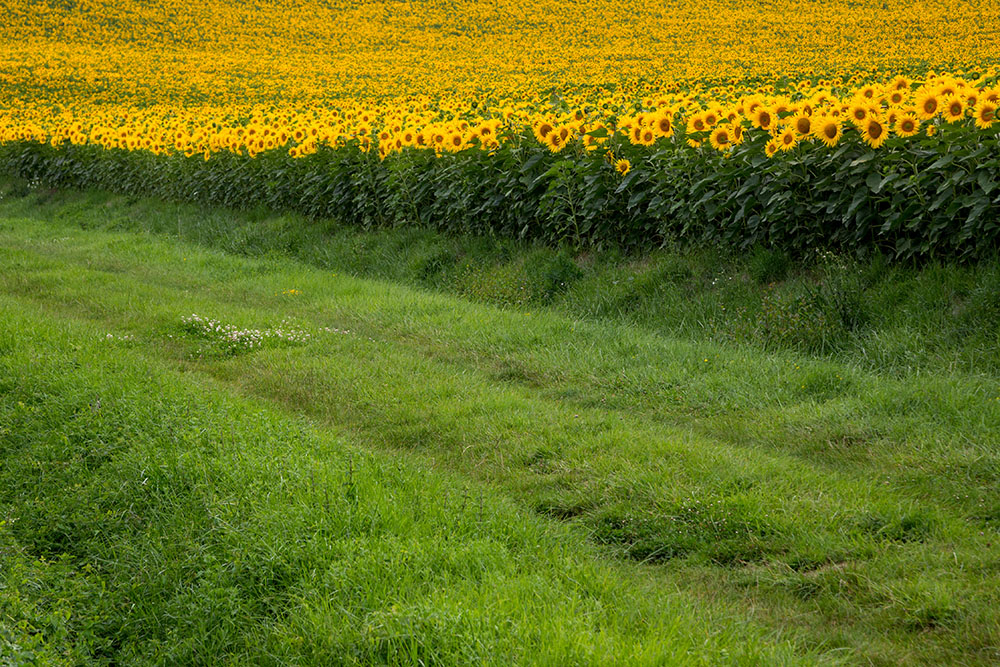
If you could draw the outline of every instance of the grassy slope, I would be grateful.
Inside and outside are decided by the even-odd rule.
[[[504,311],[387,284],[353,279],[289,262],[284,258],[249,260],[135,234],[80,232],[125,217],[121,201],[97,209],[87,200],[51,205],[41,213],[17,200],[4,204],[0,289],[27,309],[40,309],[54,320],[85,320],[103,332],[134,335],[131,353],[250,395],[269,398],[284,412],[300,414],[413,464],[443,469],[499,488],[519,506],[558,518],[613,552],[658,565],[642,569],[658,589],[681,589],[719,608],[750,610],[763,624],[789,629],[806,645],[833,655],[884,662],[995,661],[1000,637],[997,611],[998,457],[994,433],[1000,430],[1000,393],[993,375],[966,371],[902,373],[894,363],[880,372],[837,355],[815,358],[780,351],[766,355],[746,345],[687,342],[623,324],[570,318],[550,311]],[[182,327],[180,317],[195,312],[244,327],[270,327],[289,316],[318,335],[308,344],[229,355]],[[159,210],[190,226],[184,210]],[[321,326],[350,330],[349,335],[319,333]]]
[[[379,279],[456,294],[482,302],[527,309],[546,306],[571,318],[613,320],[673,337],[753,345],[769,349],[790,349],[831,356],[852,366],[897,375],[959,371],[1000,377],[1000,260],[968,266],[940,262],[920,268],[887,264],[878,257],[860,263],[831,255],[809,262],[792,262],[780,254],[759,250],[735,258],[712,250],[687,251],[655,250],[640,258],[624,258],[611,251],[573,258],[545,247],[529,247],[506,240],[448,236],[414,228],[368,230],[263,211],[247,213],[150,200],[132,200],[104,193],[55,191],[19,182],[0,181],[0,199],[7,195],[10,211],[27,210],[31,216],[60,217],[73,210],[88,228],[159,232],[236,254],[258,256],[279,253],[334,272]]]

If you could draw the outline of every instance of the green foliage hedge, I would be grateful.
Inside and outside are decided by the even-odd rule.
[[[611,247],[638,250],[671,242],[694,245],[712,244],[740,251],[760,245],[800,255],[830,249],[860,256],[877,251],[899,259],[934,257],[973,259],[995,254],[1000,244],[1000,126],[982,132],[961,124],[942,125],[932,137],[890,138],[880,150],[869,149],[852,131],[833,149],[812,142],[768,159],[763,150],[769,135],[762,132],[724,156],[708,147],[693,149],[665,141],[650,148],[612,139],[605,147],[631,162],[632,169],[622,178],[602,150],[589,152],[573,146],[554,154],[528,136],[509,141],[491,154],[476,148],[438,156],[426,149],[408,149],[383,159],[352,142],[295,160],[282,149],[252,157],[227,153],[204,158],[69,145],[58,147],[24,141],[0,146],[0,172],[60,187],[91,188],[233,207],[298,211],[314,218],[332,218],[362,227],[416,225],[449,232],[539,240],[574,248]]]

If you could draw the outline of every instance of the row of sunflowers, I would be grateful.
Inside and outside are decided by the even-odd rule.
[[[452,153],[472,148],[495,151],[503,142],[518,141],[529,135],[556,154],[573,145],[586,151],[598,150],[617,134],[634,145],[653,146],[664,142],[696,149],[707,146],[724,153],[743,143],[749,133],[766,133],[769,137],[764,149],[768,157],[810,142],[835,147],[847,133],[877,149],[891,136],[933,135],[941,124],[961,124],[971,131],[988,130],[996,125],[1000,93],[994,70],[976,80],[932,74],[919,84],[901,75],[883,84],[866,84],[838,96],[825,87],[799,88],[793,96],[755,93],[721,101],[707,100],[687,94],[663,93],[633,102],[608,97],[590,106],[584,100],[571,109],[568,103],[525,104],[510,100],[484,107],[456,104],[440,106],[421,99],[382,105],[351,104],[341,108],[314,108],[291,112],[258,108],[235,114],[218,109],[189,110],[160,107],[145,109],[102,108],[92,117],[69,112],[55,116],[27,119],[21,114],[0,115],[0,142],[27,141],[97,145],[107,149],[145,150],[158,154],[174,152],[208,158],[221,151],[255,156],[267,150],[283,150],[296,159],[315,153],[320,144],[333,147],[354,140],[364,149],[375,149],[381,157],[410,148]]]

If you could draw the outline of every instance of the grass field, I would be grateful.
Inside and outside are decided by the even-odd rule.
[[[658,253],[643,260],[573,257],[536,248],[402,231],[311,230],[304,220],[125,199],[99,193],[65,193],[7,183],[0,203],[0,549],[0,653],[17,664],[31,654],[56,662],[286,662],[568,664],[758,663],[987,664],[1000,660],[999,568],[1000,386],[997,376],[995,264],[915,267],[793,263],[762,251],[747,259]],[[843,331],[796,297],[837,280],[880,306]],[[836,336],[802,335],[801,316],[810,314]],[[776,302],[789,313],[787,336],[766,318]],[[649,275],[673,275],[674,289],[651,289]],[[731,320],[707,317],[726,309],[742,311]]]

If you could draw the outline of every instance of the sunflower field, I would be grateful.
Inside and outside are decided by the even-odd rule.
[[[1000,7],[995,2],[934,0],[912,4],[845,0],[805,5],[786,1],[719,2],[547,1],[289,2],[206,0],[194,7],[174,0],[64,0],[60,2],[13,0],[0,33],[0,173],[59,186],[90,187],[231,206],[285,209],[366,226],[420,225],[451,232],[523,237],[578,248],[615,246],[633,250],[669,242],[720,245],[738,250],[761,244],[803,253],[832,249],[858,254],[880,251],[900,259],[941,256],[971,259],[994,253],[1000,245]]]

